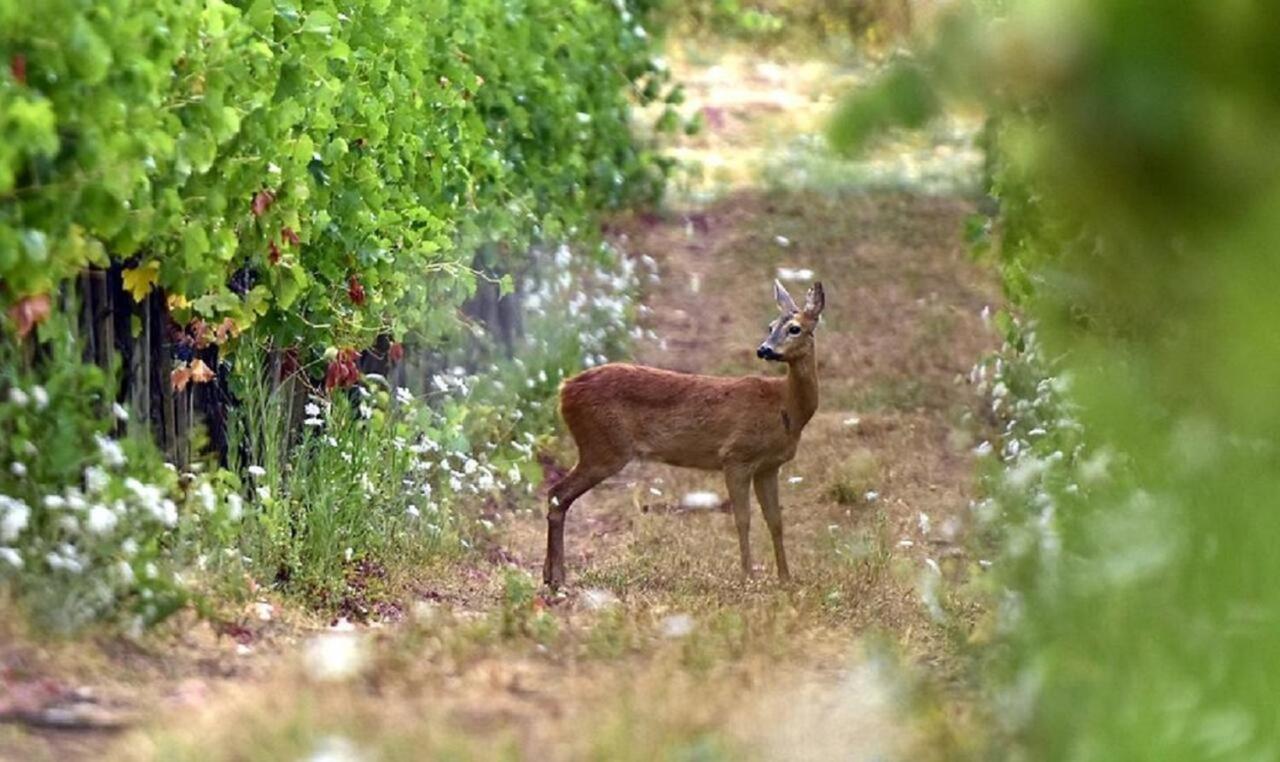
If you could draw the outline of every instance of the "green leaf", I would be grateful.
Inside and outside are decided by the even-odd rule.
[[[330,14],[324,11],[313,11],[307,15],[302,30],[305,33],[325,35],[330,34],[337,23],[336,19]]]
[[[94,85],[105,79],[110,70],[113,59],[111,49],[94,28],[83,16],[76,16],[71,26],[71,32],[66,53],[72,70],[85,85]]]

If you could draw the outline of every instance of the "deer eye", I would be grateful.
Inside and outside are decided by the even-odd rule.
[[[801,333],[801,327],[797,325],[793,325],[788,328],[788,333],[792,335],[797,335]]]

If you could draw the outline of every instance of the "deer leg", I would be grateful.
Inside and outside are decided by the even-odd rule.
[[[791,580],[785,554],[783,538],[782,513],[778,495],[778,470],[774,470],[757,472],[754,477],[755,492],[771,536],[775,557],[777,573],[780,581],[785,582]]]
[[[753,573],[750,546],[750,491],[751,473],[743,469],[731,467],[725,470],[726,483],[733,510],[740,548],[740,557],[743,576],[749,578]]]
[[[587,464],[581,461],[561,480],[551,488],[549,497],[547,547],[542,580],[553,590],[562,587],[565,581],[563,540],[565,519],[568,509],[576,499],[607,478],[622,469],[626,462]]]

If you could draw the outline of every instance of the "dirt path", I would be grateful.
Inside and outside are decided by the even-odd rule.
[[[137,690],[151,719],[120,735],[50,739],[48,756],[162,759],[886,759],[929,758],[931,728],[911,719],[903,704],[904,674],[920,674],[945,687],[956,669],[946,631],[930,615],[932,579],[978,573],[961,545],[973,482],[972,448],[984,425],[971,419],[975,399],[962,378],[994,341],[979,315],[998,295],[991,278],[969,260],[961,237],[966,201],[893,192],[861,193],[830,185],[759,188],[760,166],[745,168],[727,159],[745,145],[756,158],[817,124],[832,98],[814,90],[857,77],[825,78],[809,66],[748,72],[687,71],[693,104],[708,113],[709,133],[680,147],[686,156],[714,157],[721,176],[688,192],[676,211],[615,220],[609,233],[633,256],[656,259],[660,279],[648,285],[642,323],[652,334],[636,346],[637,361],[680,370],[729,375],[776,372],[756,359],[753,352],[774,312],[769,284],[781,275],[800,293],[813,276],[826,284],[827,308],[818,340],[822,403],[783,479],[782,502],[795,583],[785,588],[774,582],[771,562],[756,582],[739,581],[732,519],[718,510],[679,510],[679,497],[698,489],[725,495],[720,476],[636,463],[579,501],[569,516],[567,535],[570,594],[550,601],[536,595],[545,527],[540,510],[493,511],[490,546],[473,556],[424,572],[405,624],[354,633],[324,633],[302,646],[309,622],[288,622],[253,656],[232,656],[233,642],[192,643],[192,656],[169,668],[155,655],[137,656]],[[757,512],[752,531],[756,557],[770,562],[769,540]],[[350,667],[351,675],[317,676],[316,661]],[[955,151],[921,154],[950,161]],[[109,671],[120,688],[120,661]]]

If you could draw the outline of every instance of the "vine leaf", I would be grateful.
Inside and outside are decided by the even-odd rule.
[[[123,288],[129,292],[135,302],[141,303],[156,285],[159,272],[159,263],[153,260],[135,268],[129,268],[122,271]]]

